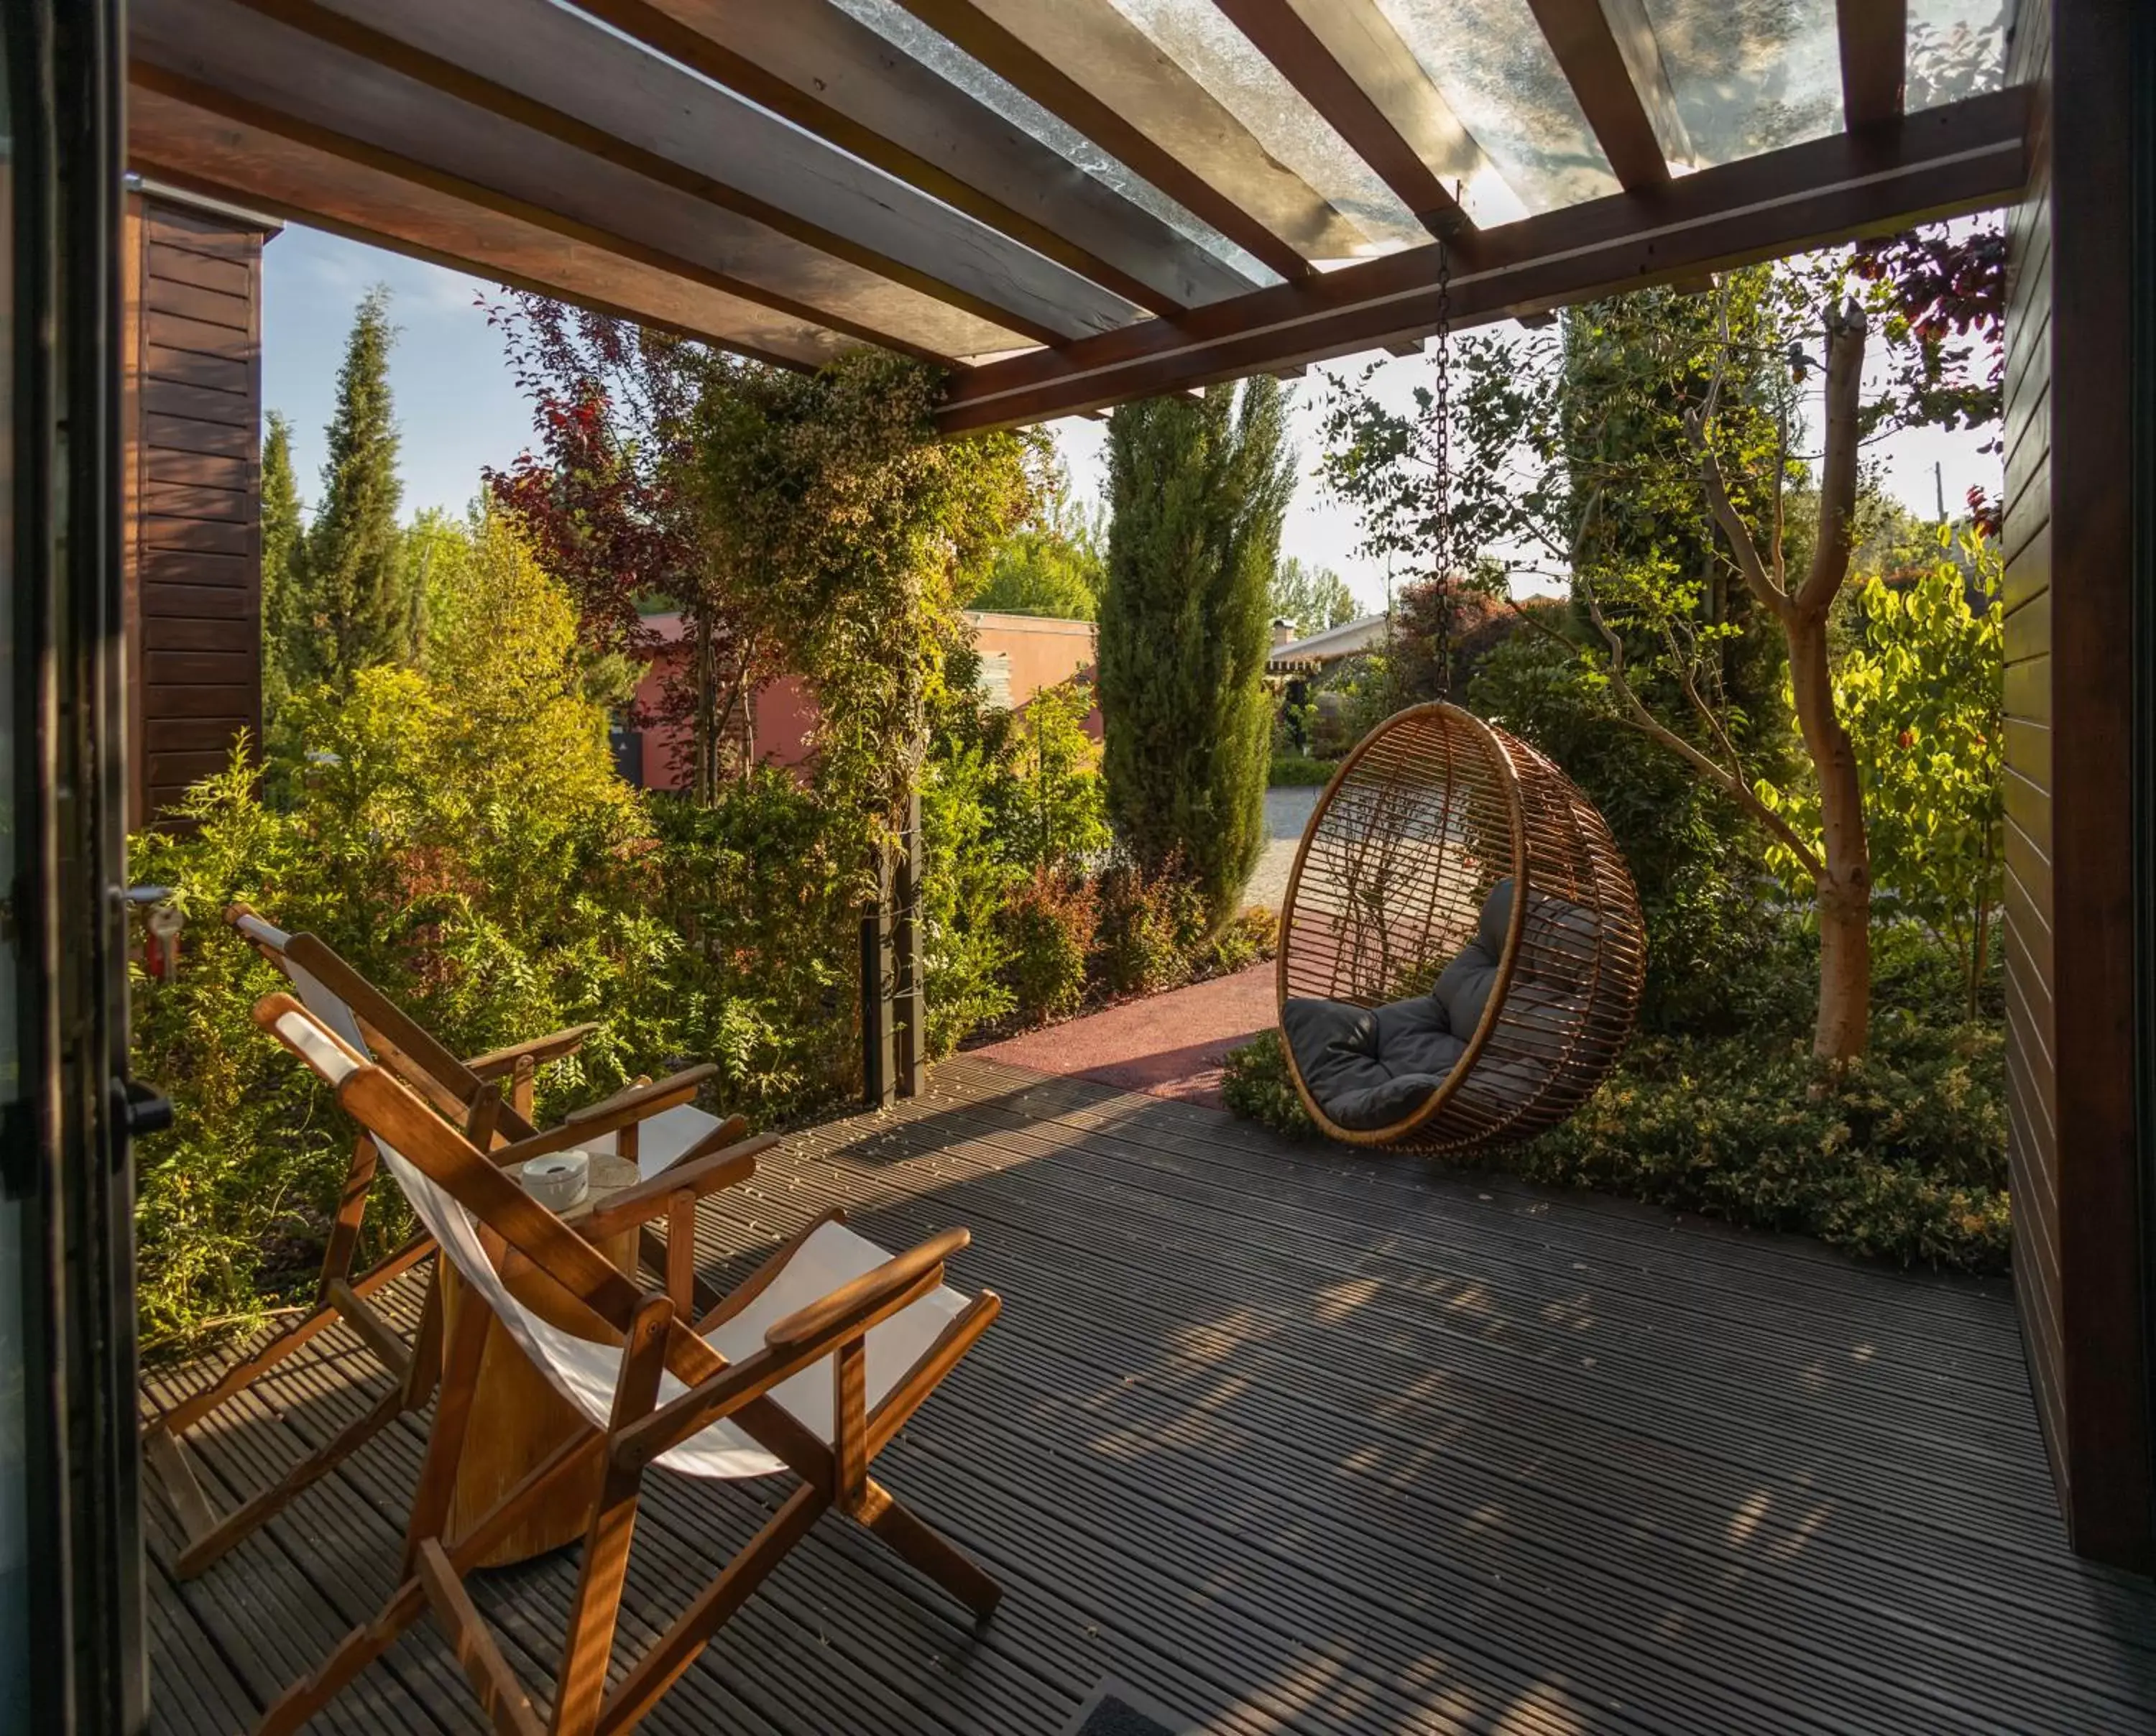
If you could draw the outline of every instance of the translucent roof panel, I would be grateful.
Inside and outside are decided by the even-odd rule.
[[[1281,282],[1277,274],[999,76],[904,10],[895,0],[833,0],[835,5],[905,54],[927,65],[967,95],[1019,128],[1076,166],[1261,286]]]
[[[1111,3],[1237,120],[1276,161],[1299,177],[1368,238],[1359,254],[1383,253],[1428,242],[1430,234],[1381,179],[1268,59],[1210,0],[1111,0]]]
[[[1842,131],[1842,95],[1835,0],[1644,0],[1679,110],[1700,166],[1727,162]]]
[[[1617,182],[1526,0],[1374,0],[1378,9],[1406,45],[1508,188],[1529,213],[1552,209],[1619,192]]]
[[[1905,108],[1913,111],[1998,89],[2003,84],[2007,11],[1999,0],[1910,0]]]

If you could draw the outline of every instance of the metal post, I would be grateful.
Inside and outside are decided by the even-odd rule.
[[[918,1096],[925,1088],[927,1060],[926,1001],[920,956],[919,912],[922,842],[920,796],[917,790],[909,798],[902,833],[898,842],[893,880],[893,919],[891,924],[894,1001],[891,1020],[895,1027],[895,1083],[897,1096]]]
[[[889,1108],[895,1099],[897,1073],[892,1004],[893,962],[891,942],[892,872],[889,852],[880,852],[876,869],[877,894],[864,909],[860,921],[860,982],[864,1104],[870,1109]]]

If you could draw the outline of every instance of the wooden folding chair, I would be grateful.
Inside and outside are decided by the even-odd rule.
[[[259,1002],[256,1019],[331,1084],[339,1102],[367,1131],[469,1289],[444,1354],[442,1389],[406,1539],[403,1580],[374,1620],[352,1632],[315,1674],[287,1690],[257,1727],[261,1736],[295,1730],[429,1609],[448,1635],[495,1728],[522,1736],[595,1736],[632,1729],[826,1508],[844,1512],[983,1620],[1000,1599],[994,1580],[894,1498],[870,1473],[870,1463],[1000,1311],[993,1291],[968,1299],[944,1284],[945,1262],[970,1241],[954,1229],[894,1257],[829,1216],[803,1232],[693,1329],[666,1292],[640,1293],[587,1238],[531,1197],[386,1068],[371,1063],[286,995]],[[653,1465],[697,1477],[745,1478],[792,1471],[802,1485],[608,1692],[608,1677],[643,1478]],[[595,1488],[583,1503],[586,1540],[549,1716],[541,1718],[462,1582],[469,1569],[536,1509]],[[450,1491],[468,1426],[480,1352],[492,1318],[588,1423],[459,1535],[444,1535]],[[511,1281],[534,1270],[559,1290],[587,1335],[567,1332],[520,1301]]]
[[[174,1568],[182,1579],[200,1573],[398,1416],[424,1406],[434,1389],[440,1363],[439,1305],[431,1285],[415,1339],[409,1346],[367,1299],[432,1254],[435,1242],[424,1231],[362,1275],[351,1270],[379,1158],[375,1142],[363,1132],[356,1141],[311,1308],[295,1324],[144,1426],[144,1463],[167,1492],[187,1537]],[[226,913],[235,929],[285,974],[316,1017],[360,1054],[376,1055],[502,1161],[574,1147],[637,1157],[646,1181],[664,1172],[669,1183],[660,1213],[670,1226],[664,1244],[642,1226],[640,1255],[665,1273],[685,1310],[695,1306],[694,1201],[727,1180],[730,1171],[705,1160],[737,1147],[747,1132],[742,1117],[721,1121],[693,1105],[695,1090],[715,1070],[706,1066],[634,1086],[542,1133],[529,1120],[536,1068],[573,1052],[593,1026],[561,1032],[465,1061],[459,1060],[314,936],[285,934],[241,904]],[[180,1438],[341,1318],[390,1375],[390,1385],[367,1411],[275,1483],[227,1514],[218,1513],[188,1462]]]

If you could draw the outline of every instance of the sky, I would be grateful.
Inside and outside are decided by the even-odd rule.
[[[293,424],[295,468],[304,501],[315,501],[342,350],[358,300],[373,284],[388,284],[398,337],[390,369],[399,428],[406,514],[435,506],[459,512],[478,494],[485,466],[506,467],[531,443],[530,407],[516,390],[483,306],[500,291],[479,279],[299,226],[289,226],[265,250],[263,279],[264,407],[283,412]],[[1374,389],[1397,405],[1430,373],[1427,358],[1391,358],[1376,352],[1313,368],[1292,390],[1291,424],[1301,474],[1283,530],[1282,554],[1338,571],[1368,608],[1382,607],[1386,582],[1382,566],[1361,555],[1353,512],[1327,495],[1313,473],[1327,381],[1357,377],[1368,362],[1380,363]],[[1892,435],[1871,450],[1887,491],[1923,517],[1935,512],[1935,463],[1940,467],[1948,510],[1958,513],[1970,485],[1999,490],[2000,459],[1979,452],[1980,436],[1921,430]],[[1050,425],[1081,501],[1097,500],[1103,489],[1106,423],[1072,417]]]

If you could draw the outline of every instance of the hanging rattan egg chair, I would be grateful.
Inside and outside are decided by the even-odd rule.
[[[1645,974],[1645,930],[1635,884],[1604,820],[1564,775],[1525,742],[1450,704],[1409,708],[1382,724],[1355,747],[1323,793],[1304,832],[1284,899],[1276,972],[1282,1045],[1301,1101],[1324,1133],[1347,1142],[1442,1152],[1522,1139],[1560,1122],[1595,1089],[1615,1061],[1633,1026]]]

